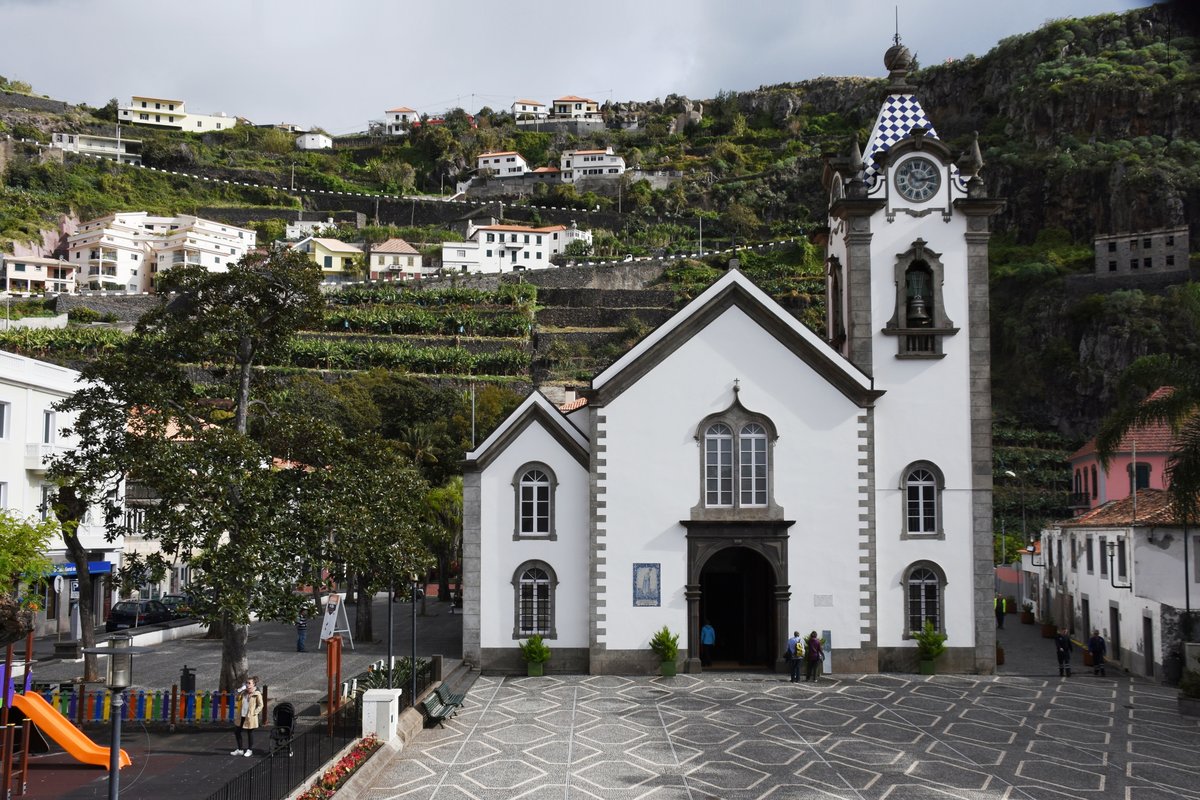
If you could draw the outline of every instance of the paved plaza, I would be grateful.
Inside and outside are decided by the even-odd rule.
[[[1200,721],[1178,715],[1175,689],[1122,676],[1102,678],[1083,673],[1064,680],[1047,670],[1051,654],[1031,628],[1005,635],[1029,640],[1007,646],[1032,657],[1018,668],[1027,673],[980,676],[853,675],[823,678],[818,684],[791,684],[783,676],[729,673],[669,678],[595,676],[481,677],[472,685],[465,708],[442,727],[424,731],[381,770],[362,797],[367,799],[416,798],[434,800],[579,798],[656,800],[838,798],[847,800],[977,798],[1121,798],[1125,800],[1200,798]]]

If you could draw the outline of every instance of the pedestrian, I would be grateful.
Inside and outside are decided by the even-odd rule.
[[[306,652],[306,637],[308,621],[308,606],[306,604],[301,606],[295,624],[295,628],[297,637],[296,642],[296,648],[297,652]]]
[[[806,666],[806,674],[805,681],[817,681],[821,666],[825,656],[821,639],[814,629],[810,634],[805,645],[805,651],[804,658]]]
[[[1105,676],[1105,660],[1107,648],[1105,639],[1101,635],[1098,629],[1092,631],[1093,632],[1088,642],[1088,650],[1091,656],[1094,675]]]
[[[1060,677],[1069,677],[1071,674],[1071,666],[1070,662],[1071,658],[1072,643],[1066,628],[1060,628],[1058,633],[1054,639]]]
[[[235,699],[235,734],[237,749],[231,751],[230,755],[249,757],[253,754],[253,732],[259,725],[259,720],[262,710],[262,696],[257,687],[258,683],[258,677],[254,676],[247,679],[246,683],[239,689]],[[243,730],[246,734],[246,748],[242,748]]]
[[[701,663],[702,667],[707,667],[712,665],[712,655],[715,644],[716,637],[715,630],[711,623],[706,619],[700,633],[701,654]]]
[[[803,662],[804,650],[803,640],[797,629],[793,633],[792,637],[787,640],[786,653],[790,670],[790,681],[794,683],[799,681],[801,666]]]
[[[1003,629],[1005,616],[1007,612],[1007,599],[996,593],[994,600],[994,612],[998,629]]]

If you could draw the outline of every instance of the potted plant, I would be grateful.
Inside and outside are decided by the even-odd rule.
[[[1021,624],[1027,624],[1031,625],[1035,623],[1035,616],[1033,610],[1033,603],[1027,600],[1023,602],[1020,617]]]
[[[660,675],[668,677],[675,676],[677,672],[676,660],[678,655],[678,634],[672,634],[666,625],[650,639],[650,649],[658,656],[660,663]]]
[[[1186,670],[1180,680],[1179,685],[1178,705],[1180,713],[1187,716],[1200,717],[1200,671],[1192,670]]]
[[[920,674],[927,675],[935,674],[935,662],[946,650],[945,644],[946,634],[936,629],[931,620],[926,620],[924,627],[920,630],[911,632],[911,637],[917,641]]]
[[[1041,632],[1042,638],[1053,639],[1057,635],[1058,629],[1054,618],[1052,614],[1047,614],[1042,618]]]
[[[527,676],[542,676],[544,672],[544,663],[551,658],[551,650],[545,643],[541,635],[533,635],[525,642],[519,644],[521,658],[527,663]]]

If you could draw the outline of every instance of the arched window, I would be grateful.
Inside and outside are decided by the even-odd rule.
[[[933,317],[930,311],[933,300],[933,276],[928,264],[923,261],[916,261],[905,271],[906,317],[907,328],[926,328],[932,326]]]
[[[543,561],[530,561],[521,565],[514,574],[515,606],[514,639],[526,638],[535,634],[548,638],[556,638],[554,594],[556,590],[557,580],[552,568]]]
[[[733,471],[733,434],[730,427],[722,423],[716,423],[707,428],[704,435],[705,451],[705,505],[711,507],[729,507],[733,505],[732,479]]]
[[[942,290],[945,272],[940,253],[929,249],[925,240],[917,238],[908,251],[898,255],[894,267],[896,293],[894,314],[882,330],[884,334],[898,337],[898,358],[941,358],[943,354],[942,338],[957,334],[957,329],[947,315]]]
[[[946,582],[944,573],[935,563],[922,561],[914,563],[906,570],[902,581],[906,592],[906,614],[907,634],[923,629],[926,621],[931,622],[936,630],[944,631],[944,589]]]
[[[537,538],[554,540],[556,538],[554,518],[554,496],[557,483],[554,473],[543,463],[529,463],[521,467],[515,474],[513,483],[516,497],[514,539]]]
[[[1098,497],[1097,467],[1094,464],[1091,468],[1091,475],[1092,497],[1094,499]]]
[[[930,462],[915,462],[904,469],[902,484],[904,509],[903,536],[939,536],[943,534],[942,525],[941,496],[944,485],[944,479],[939,469]]]
[[[740,447],[740,506],[746,507],[767,505],[767,434],[765,427],[757,423],[751,423],[742,427],[739,437]]]

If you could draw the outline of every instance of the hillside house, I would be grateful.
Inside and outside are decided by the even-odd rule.
[[[369,279],[373,281],[399,281],[420,279],[423,274],[422,254],[414,247],[401,238],[391,238],[371,248],[369,263]]]
[[[504,178],[521,176],[530,171],[526,159],[515,151],[498,151],[485,153],[478,156],[476,169],[480,175],[489,174],[496,177]]]
[[[357,245],[330,238],[309,236],[292,245],[292,249],[305,253],[320,267],[323,281],[337,283],[349,281],[360,277],[360,266],[364,251]]]
[[[121,106],[118,110],[118,118],[120,122],[197,133],[212,131],[228,130],[237,124],[238,120],[221,112],[210,114],[188,113],[184,100],[134,95],[128,106]]]
[[[134,165],[141,165],[142,161],[140,153],[133,151],[141,148],[142,140],[88,134],[56,132],[52,134],[51,145],[66,152],[73,152],[90,156],[101,157]]]
[[[333,148],[333,141],[331,137],[323,133],[315,132],[308,132],[300,135],[296,138],[295,142],[297,149],[304,150],[324,150]]]
[[[550,119],[601,119],[599,104],[596,100],[571,95],[553,100]]]
[[[76,290],[76,266],[63,259],[11,255],[0,253],[0,290],[8,293],[31,294],[70,294]]]
[[[256,235],[254,231],[189,215],[159,217],[143,212],[123,212],[83,222],[76,232],[68,237],[68,261],[77,268],[76,280],[79,290],[107,290],[129,292],[153,292],[155,275],[181,264],[198,264],[211,271],[223,271],[255,247]]]
[[[1139,232],[1109,234],[1095,237],[1094,242],[1095,259],[1094,274],[1101,278],[1107,277],[1147,275],[1172,272],[1187,272],[1189,268],[1189,227],[1159,229]]]
[[[418,112],[406,106],[402,106],[384,111],[383,129],[384,135],[396,136],[405,135],[415,122],[419,120]]]
[[[525,99],[518,99],[512,103],[511,112],[515,122],[519,125],[530,124],[546,120],[549,115],[549,110],[546,105],[537,101]]]
[[[615,155],[611,146],[602,150],[597,149],[564,151],[560,157],[560,176],[563,183],[572,183],[583,178],[603,177],[608,178],[618,178],[627,171],[623,156]]]
[[[592,242],[592,231],[579,230],[573,223],[570,227],[559,225],[535,228],[526,226],[498,224],[471,225],[465,242],[445,242],[442,246],[442,270],[454,272],[494,274],[524,270],[544,269],[553,266],[551,258],[564,252],[572,241]]]

